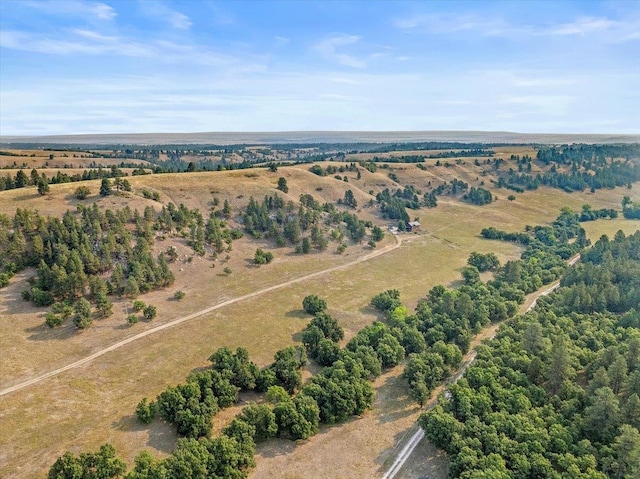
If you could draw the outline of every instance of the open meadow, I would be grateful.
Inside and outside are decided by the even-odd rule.
[[[0,477],[8,479],[43,477],[56,458],[68,450],[77,454],[109,442],[129,465],[143,448],[162,458],[172,451],[178,437],[173,427],[158,418],[147,427],[136,420],[135,406],[143,397],[154,398],[169,385],[180,383],[190,372],[206,366],[209,355],[219,347],[245,347],[259,367],[268,366],[277,350],[299,342],[310,317],[300,305],[307,294],[317,294],[328,301],[328,311],[346,331],[342,345],[368,324],[383,317],[368,304],[374,295],[391,287],[400,290],[403,303],[412,310],[434,285],[457,286],[470,252],[494,252],[502,263],[519,257],[522,248],[514,244],[480,238],[480,229],[491,226],[508,231],[521,232],[527,225],[550,224],[565,206],[578,212],[587,202],[594,208],[620,208],[623,197],[640,198],[640,186],[569,193],[547,187],[519,193],[493,187],[480,157],[480,167],[467,157],[444,167],[429,161],[424,169],[408,163],[390,163],[374,172],[363,169],[339,174],[348,180],[309,173],[309,165],[285,166],[274,172],[261,168],[227,171],[128,176],[133,191],[104,197],[99,196],[100,180],[81,182],[92,190],[87,200],[78,200],[73,194],[79,183],[51,184],[48,195],[38,195],[35,186],[0,192],[0,214],[13,215],[17,208],[32,208],[44,215],[60,216],[67,210],[96,203],[100,209],[153,208],[156,213],[169,202],[209,212],[215,203],[227,200],[234,212],[229,222],[241,229],[238,212],[245,208],[251,196],[257,199],[276,192],[297,204],[301,194],[311,194],[320,202],[336,203],[350,189],[358,203],[357,215],[386,229],[390,222],[382,219],[374,195],[385,189],[412,186],[423,191],[456,178],[475,186],[485,185],[498,200],[480,207],[447,195],[438,198],[438,207],[408,211],[422,226],[420,233],[387,234],[374,250],[365,243],[349,245],[344,253],[336,254],[337,243],[331,242],[326,251],[300,255],[291,246],[276,248],[272,241],[244,237],[234,242],[232,250],[214,260],[211,255],[195,256],[182,238],[171,237],[156,241],[155,254],[174,246],[179,258],[172,266],[174,284],[145,294],[140,298],[159,309],[154,321],[127,324],[132,300],[114,297],[113,315],[94,321],[92,328],[78,332],[70,323],[54,330],[44,325],[45,310],[20,299],[33,269],[18,273],[7,287],[0,289],[0,392],[91,355],[128,338],[227,301],[227,305],[132,341],[91,361],[0,397]],[[273,439],[258,445],[252,478],[365,478],[381,476],[422,410],[409,397],[400,365],[383,373],[374,383],[377,395],[374,407],[362,416],[338,425],[321,427],[319,434],[299,443]],[[616,219],[582,223],[591,241],[620,230],[628,234],[640,229],[640,220]],[[218,431],[254,396],[245,394],[241,402],[214,417],[214,431]],[[257,267],[251,262],[257,246],[274,252],[273,263]],[[502,147],[498,153],[502,159],[514,154],[534,154],[530,147]],[[287,179],[288,193],[276,191],[279,176]],[[158,202],[144,197],[143,190],[159,192]],[[409,464],[401,477],[412,477],[418,466]],[[428,444],[421,445],[424,457],[437,454]],[[177,290],[187,294],[180,302],[173,298]],[[304,373],[307,378],[317,367],[311,364]],[[324,162],[321,166],[340,166],[339,162]],[[440,466],[431,471],[434,475],[445,470]]]

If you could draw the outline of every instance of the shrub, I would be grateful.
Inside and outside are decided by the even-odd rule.
[[[52,312],[48,312],[45,316],[45,323],[48,327],[52,328],[61,325],[63,321],[62,317]]]
[[[143,315],[146,320],[150,320],[154,319],[157,315],[157,310],[155,306],[151,305],[147,305],[143,310]]]
[[[146,305],[143,301],[139,300],[135,300],[134,302],[133,300],[133,310],[136,312],[142,311],[146,306]]]
[[[86,186],[80,186],[75,189],[75,190],[74,194],[77,199],[82,200],[86,199],[89,195],[90,193],[90,189]]]

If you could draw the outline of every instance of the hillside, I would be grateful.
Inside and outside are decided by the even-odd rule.
[[[344,329],[344,344],[381,315],[368,305],[374,295],[386,289],[400,289],[404,303],[413,308],[434,285],[456,286],[471,252],[495,253],[502,264],[520,256],[522,246],[479,237],[482,227],[521,232],[527,225],[550,224],[564,206],[579,212],[585,203],[596,209],[619,209],[624,197],[640,198],[640,184],[571,192],[545,185],[521,192],[495,185],[520,165],[511,156],[536,156],[531,146],[501,146],[492,157],[453,157],[419,163],[371,162],[374,155],[405,156],[421,150],[345,154],[345,161],[316,162],[323,175],[314,174],[307,163],[228,170],[131,175],[132,169],[122,168],[131,189],[100,196],[101,179],[50,184],[47,194],[39,194],[35,185],[0,191],[0,214],[10,218],[19,210],[37,210],[39,215],[60,218],[68,210],[96,205],[100,212],[150,209],[156,219],[170,203],[200,212],[205,219],[228,203],[231,213],[224,227],[245,232],[225,252],[214,255],[208,245],[202,257],[190,246],[189,228],[163,233],[153,230],[153,256],[175,247],[177,260],[169,265],[176,281],[141,295],[139,299],[157,307],[157,317],[149,322],[127,323],[133,298],[110,295],[113,313],[79,332],[69,321],[56,329],[44,325],[46,309],[20,299],[36,269],[32,266],[18,272],[0,292],[1,391],[76,361],[133,336],[228,301],[232,303],[134,341],[82,365],[0,397],[3,413],[1,443],[3,454],[1,477],[43,477],[54,460],[68,449],[77,454],[109,441],[129,465],[140,450],[149,448],[158,458],[170,454],[178,436],[168,423],[157,420],[147,427],[138,423],[133,412],[142,397],[153,398],[169,385],[180,383],[189,372],[203,367],[211,353],[219,347],[245,347],[259,367],[267,366],[277,350],[299,342],[309,317],[301,309],[302,298],[313,292],[327,299],[330,312]],[[374,382],[378,400],[362,417],[328,428],[299,446],[284,440],[272,440],[258,446],[257,465],[250,477],[273,477],[286,470],[290,477],[310,477],[304,473],[316,469],[323,476],[371,477],[380,474],[399,437],[414,423],[420,411],[409,399],[398,368],[390,369]],[[273,194],[293,203],[292,214],[299,210],[301,194],[369,223],[364,240],[351,240],[345,223],[330,224],[326,212],[317,214],[326,234],[340,229],[345,239],[329,240],[327,249],[301,254],[291,241],[280,247],[266,233],[257,238],[247,232],[244,213],[252,198],[259,201]],[[419,199],[441,187],[436,207],[405,207],[409,220],[420,220],[421,232],[393,237],[386,229],[399,223],[383,209],[394,201],[396,191],[408,190]],[[629,234],[640,228],[640,221],[619,218],[582,223],[592,241],[621,229]],[[31,150],[24,152],[26,165],[51,178],[56,171],[81,173],[94,158],[75,159],[72,168],[28,162]],[[239,404],[221,412],[214,420],[214,431],[220,431],[246,402],[257,398],[248,392]],[[533,159],[530,174],[544,174],[554,167],[558,173],[571,173],[570,164],[549,164]],[[490,190],[491,202],[480,206],[464,199],[471,187]],[[273,253],[273,262],[258,267],[253,260],[257,247]],[[374,248],[368,243],[374,224],[387,232]],[[328,269],[332,271],[276,288],[284,282]],[[87,199],[79,200],[74,193],[80,184],[90,189]],[[117,167],[125,161],[148,161],[123,157],[107,160]],[[312,362],[302,371],[305,379],[318,371]],[[354,209],[343,204],[349,190],[357,205]],[[1,175],[17,176],[22,159],[17,168],[7,168]],[[286,180],[287,192],[277,189],[280,177]],[[462,191],[450,191],[458,181],[467,185]],[[336,457],[335,451],[348,449],[354,452]],[[335,253],[343,241],[347,244],[342,254]],[[173,298],[177,291],[186,293],[183,300]],[[94,160],[110,169],[103,157]],[[263,294],[234,300],[264,290]],[[496,158],[504,161],[494,168]]]

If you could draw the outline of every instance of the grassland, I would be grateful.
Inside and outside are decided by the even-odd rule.
[[[506,201],[507,190],[493,190],[499,200],[482,208],[443,197],[435,209],[410,212],[421,220],[424,230],[418,235],[404,235],[401,247],[369,261],[243,301],[141,339],[75,369],[0,398],[0,478],[43,477],[50,464],[66,450],[80,452],[110,441],[129,464],[140,450],[147,449],[160,456],[170,453],[177,437],[170,427],[157,419],[150,427],[138,425],[132,412],[141,397],[154,397],[168,385],[180,382],[192,370],[206,365],[206,358],[219,346],[245,346],[259,366],[268,365],[275,351],[298,340],[309,318],[301,310],[301,299],[312,291],[328,299],[330,311],[346,330],[346,340],[379,316],[367,304],[373,295],[387,288],[400,288],[404,302],[412,307],[436,284],[455,285],[471,251],[494,251],[502,262],[518,257],[520,250],[513,244],[483,240],[477,235],[483,227],[492,226],[511,231],[553,220],[563,205],[577,210],[587,202],[595,208],[618,208],[624,195],[640,198],[640,187],[571,194],[546,188],[518,195],[515,201]],[[275,262],[257,269],[248,262],[257,246],[272,246],[245,238],[236,242],[228,260],[217,260],[215,269],[208,257],[180,262],[175,268],[176,281],[173,287],[144,295],[144,301],[158,306],[159,314],[154,322],[128,326],[124,319],[129,301],[116,301],[113,317],[95,322],[91,329],[80,334],[69,328],[51,330],[43,325],[43,309],[35,308],[18,298],[30,271],[22,274],[8,287],[0,290],[0,348],[3,352],[0,373],[3,388],[81,358],[133,334],[215,304],[311,272],[350,262],[368,253],[364,246],[350,246],[344,255],[334,255],[335,243],[324,254],[294,255],[290,248],[275,249]],[[391,165],[374,173],[363,171],[359,181],[354,173],[346,173],[350,182],[312,175],[306,166],[280,168],[275,174],[260,170],[130,177],[133,192],[127,196],[97,197],[99,181],[86,182],[94,193],[84,204],[95,202],[105,208],[159,206],[169,201],[208,211],[214,197],[229,200],[236,211],[252,196],[259,198],[274,190],[279,175],[288,179],[290,200],[296,201],[301,193],[311,193],[320,201],[334,202],[352,188],[360,206],[359,216],[383,225],[374,207],[364,207],[372,197],[369,192],[397,186],[387,175],[396,172],[401,185],[412,184],[419,188],[456,177],[476,186],[482,179],[480,169],[467,160],[450,168],[429,166],[425,172],[412,165]],[[339,426],[323,428],[320,433],[302,444],[276,440],[260,445],[253,478],[284,477],[377,477],[421,410],[409,401],[398,367],[381,376],[375,383],[378,394],[374,408],[362,417]],[[79,204],[72,194],[77,184],[51,185],[51,195],[40,197],[34,187],[0,192],[0,213],[12,214],[16,208],[35,208],[43,214],[56,215]],[[640,229],[640,221],[616,220],[584,223],[591,239],[623,229],[627,233]],[[167,240],[158,247],[177,246],[182,260],[190,251],[179,240]],[[145,188],[161,192],[160,203],[144,199],[139,193]],[[217,430],[241,405],[215,417],[214,426]],[[185,290],[188,296],[182,302],[172,301],[174,290]],[[219,274],[224,265],[233,269],[230,277]]]

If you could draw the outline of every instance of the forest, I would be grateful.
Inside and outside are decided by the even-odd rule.
[[[479,348],[476,360],[459,382],[450,386],[448,396],[440,398],[439,405],[421,416],[420,423],[429,439],[451,456],[451,476],[465,478],[493,477],[560,478],[637,478],[640,471],[640,324],[640,231],[627,237],[620,231],[612,241],[605,235],[582,255],[581,263],[566,272],[557,291],[539,299],[536,309],[524,315],[517,315],[502,325],[495,339]]]

